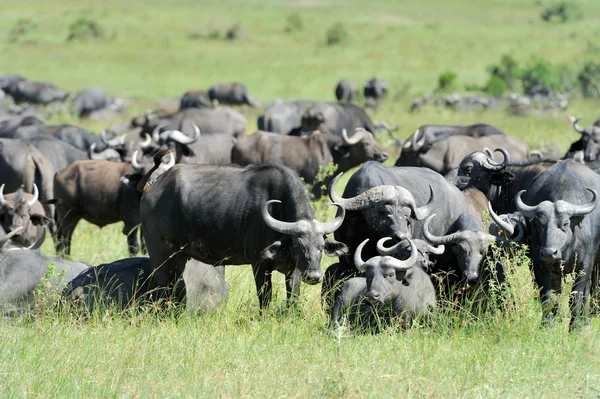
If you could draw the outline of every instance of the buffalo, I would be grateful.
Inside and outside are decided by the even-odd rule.
[[[69,93],[58,88],[49,82],[24,80],[17,83],[9,93],[17,104],[22,103],[27,103],[45,105],[59,101],[64,101],[68,98]]]
[[[378,100],[384,98],[387,93],[387,81],[383,80],[376,77],[373,77],[366,82],[363,91],[364,97],[368,99]]]
[[[200,91],[187,91],[182,97],[180,101],[180,105],[179,109],[181,110],[189,108],[212,108],[213,105],[206,92]]]
[[[232,149],[236,141],[234,137],[228,135],[218,134],[201,135],[200,129],[195,125],[193,125],[194,133],[193,137],[187,136],[183,132],[176,130],[169,130],[158,133],[158,128],[153,135],[156,143],[163,147],[173,145],[175,149],[177,163],[193,163],[219,165],[227,165],[232,163],[231,159]],[[244,140],[243,136],[240,140]]]
[[[39,192],[37,187],[34,183],[33,194],[23,193],[22,189],[14,193],[4,195],[4,183],[0,187],[0,225],[5,232],[9,233],[20,228],[20,233],[13,236],[12,242],[21,246],[28,246],[40,239],[45,232],[45,225],[52,221],[45,215],[45,211],[39,200]]]
[[[94,112],[104,109],[109,105],[109,101],[103,89],[99,88],[85,88],[78,92],[75,96],[71,107],[71,111],[80,117],[87,117]]]
[[[583,163],[595,161],[600,158],[600,123],[596,122],[594,125],[584,128],[583,128],[578,124],[579,120],[569,115],[569,120],[572,125],[574,130],[581,135],[580,139],[572,144],[565,155],[565,158],[573,158]]]
[[[459,136],[480,137],[504,134],[500,129],[488,124],[475,124],[466,126],[458,125],[425,125],[421,126],[405,141],[404,148],[410,149],[416,152],[421,151],[426,152],[433,143],[445,140],[452,136]]]
[[[336,99],[340,102],[353,102],[357,100],[358,96],[358,88],[355,82],[351,80],[345,79],[341,79],[337,84],[335,89],[335,93]]]
[[[208,94],[210,101],[217,101],[221,104],[232,105],[248,105],[252,107],[257,107],[261,104],[249,94],[247,89],[242,83],[218,83],[208,88]]]
[[[302,120],[302,114],[316,102],[308,100],[294,100],[292,101],[278,101],[266,107],[262,114],[260,114],[257,121],[258,129],[262,131],[272,132],[287,135],[299,135],[301,130]]]

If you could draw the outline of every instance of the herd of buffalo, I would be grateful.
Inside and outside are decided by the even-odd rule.
[[[137,302],[166,297],[183,301],[194,313],[210,310],[228,298],[224,265],[252,265],[260,307],[267,307],[271,299],[273,270],[284,274],[288,301],[292,304],[300,295],[300,284],[322,284],[322,304],[331,314],[330,329],[346,318],[353,324],[400,318],[407,321],[430,314],[439,302],[459,289],[481,285],[490,277],[483,266],[493,246],[521,242],[527,244],[536,283],[540,290],[545,320],[551,320],[558,312],[554,293],[560,293],[563,276],[576,273],[571,302],[571,329],[589,323],[590,301],[599,289],[600,209],[597,205],[600,186],[600,122],[583,129],[573,117],[569,123],[581,136],[562,159],[550,159],[488,123],[467,126],[423,125],[404,141],[394,167],[381,164],[390,156],[377,141],[378,131],[395,131],[386,122],[374,122],[356,102],[359,94],[355,83],[342,79],[334,89],[339,102],[299,100],[277,101],[267,106],[257,119],[259,131],[248,135],[247,118],[235,106],[260,106],[242,83],[217,84],[204,91],[185,92],[177,110],[158,109],[132,118],[124,134],[107,129],[98,134],[74,125],[47,125],[35,110],[52,102],[65,103],[77,116],[88,117],[115,104],[99,89],[89,88],[73,95],[47,82],[31,81],[18,75],[0,76],[0,93],[12,101],[11,107],[0,108],[0,312],[4,315],[18,314],[34,305],[33,294],[52,263],[63,278],[52,281],[67,300],[89,310],[100,302],[123,308]],[[81,218],[100,227],[122,221],[131,257],[98,266],[63,259],[70,254],[73,233]],[[338,213],[329,221],[317,220],[310,202],[327,193]],[[373,77],[363,90],[367,103],[381,100],[386,94],[386,82]],[[38,251],[48,232],[52,237],[59,257],[49,257]],[[322,253],[340,260],[321,272]],[[495,278],[503,280],[503,260],[497,260]],[[322,170],[332,163],[338,168],[336,174],[323,176]],[[342,188],[340,176],[360,165]],[[444,284],[433,283],[438,276],[444,276]],[[141,252],[150,256],[134,257]]]

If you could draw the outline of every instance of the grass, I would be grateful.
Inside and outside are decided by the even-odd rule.
[[[567,24],[547,24],[539,19],[540,6],[536,1],[501,0],[431,0],[419,2],[373,1],[190,1],[119,1],[87,2],[64,0],[58,2],[5,0],[2,4],[3,23],[0,27],[0,71],[50,81],[71,91],[98,85],[111,94],[131,98],[130,115],[152,106],[160,98],[180,95],[189,89],[203,89],[218,81],[242,81],[264,105],[278,97],[333,100],[335,83],[343,77],[362,83],[375,74],[389,81],[391,95],[371,117],[400,125],[399,137],[405,138],[424,123],[466,124],[486,121],[524,140],[534,149],[553,142],[561,153],[578,137],[567,124],[566,114],[558,111],[541,116],[512,117],[503,110],[459,113],[429,108],[411,115],[408,111],[412,98],[434,90],[439,73],[450,70],[457,74],[457,86],[486,82],[485,68],[507,53],[523,64],[535,57],[572,66],[600,58],[590,47],[600,32],[600,3],[589,0],[578,1],[585,19]],[[600,393],[600,344],[598,319],[580,333],[567,334],[567,320],[563,318],[551,328],[540,328],[541,311],[527,266],[517,268],[512,286],[517,305],[475,318],[463,312],[442,311],[436,328],[393,329],[377,336],[345,334],[341,339],[325,334],[328,316],[320,309],[320,287],[304,286],[299,310],[285,310],[283,276],[275,274],[275,298],[271,310],[260,316],[250,267],[229,267],[227,273],[231,300],[217,313],[200,317],[179,314],[177,309],[158,314],[148,309],[132,314],[120,315],[107,312],[84,321],[55,312],[33,319],[0,321],[0,397],[395,397],[402,396],[453,397],[597,397]],[[100,229],[82,222],[74,234],[72,257],[95,265],[127,257],[127,245],[119,224]],[[97,22],[107,38],[85,42],[67,42],[68,27],[80,17]],[[572,100],[568,111],[590,123],[597,117],[597,101]],[[24,41],[10,44],[6,38],[11,29],[20,19],[31,19],[37,26]],[[350,36],[342,45],[326,46],[326,31],[337,23],[343,23]],[[210,38],[212,31],[221,35],[238,23],[244,38],[234,41]],[[299,15],[301,28],[286,33],[289,15]],[[242,109],[254,130],[257,110]],[[82,122],[98,132],[106,124]],[[73,121],[63,114],[51,122]],[[45,253],[53,253],[50,241],[42,247]],[[333,262],[324,258],[323,269]]]

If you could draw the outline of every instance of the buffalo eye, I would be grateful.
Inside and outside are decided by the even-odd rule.
[[[384,277],[390,279],[390,278],[394,278],[395,276],[395,272],[391,272],[384,274]]]
[[[562,229],[564,230],[568,229],[570,225],[570,221],[569,220],[565,220],[567,221],[564,221],[562,225]]]

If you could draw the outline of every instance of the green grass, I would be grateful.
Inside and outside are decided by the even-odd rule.
[[[152,106],[160,98],[180,95],[188,89],[203,89],[218,81],[242,81],[264,105],[278,97],[334,100],[333,89],[339,78],[351,78],[361,84],[375,74],[388,80],[392,92],[372,118],[400,124],[399,136],[405,138],[424,123],[466,124],[486,121],[527,142],[533,149],[554,142],[561,153],[578,137],[567,124],[566,113],[558,111],[541,116],[512,117],[503,110],[458,113],[432,107],[411,115],[408,111],[412,98],[434,90],[440,72],[455,71],[458,87],[487,80],[485,68],[507,53],[523,64],[535,57],[574,67],[600,57],[592,48],[600,31],[600,2],[578,0],[585,19],[567,24],[543,23],[539,17],[541,6],[535,1],[504,0],[338,1],[157,1],[4,0],[0,28],[0,73],[17,72],[31,78],[49,80],[71,91],[92,85],[131,99],[130,115]],[[328,319],[319,306],[320,287],[304,286],[298,311],[285,311],[282,275],[275,275],[275,299],[271,310],[261,317],[249,266],[227,268],[231,299],[219,312],[202,317],[145,311],[132,315],[101,314],[86,321],[53,312],[33,320],[0,321],[0,397],[406,397],[597,397],[600,393],[600,322],[594,317],[591,327],[569,335],[564,317],[551,328],[540,327],[541,312],[527,267],[518,268],[512,286],[518,305],[476,318],[443,310],[436,328],[393,329],[377,336],[346,336],[338,339],[325,333]],[[120,224],[101,229],[82,222],[74,236],[72,257],[95,265],[128,256]],[[66,41],[69,25],[81,17],[98,22],[109,38],[82,43]],[[568,111],[590,123],[597,117],[598,101],[573,100]],[[19,19],[30,19],[38,26],[21,43],[7,43],[7,34]],[[338,46],[326,46],[326,30],[341,21],[349,33],[348,43]],[[245,39],[235,41],[201,38],[217,31],[221,35],[234,24],[240,24]],[[286,33],[287,16],[296,14],[302,19],[303,30]],[[242,109],[254,130],[257,110]],[[106,124],[83,122],[85,126],[99,131]],[[71,120],[63,115],[50,120],[57,123]],[[43,251],[53,253],[51,242],[46,242]],[[325,258],[323,270],[333,261]]]

